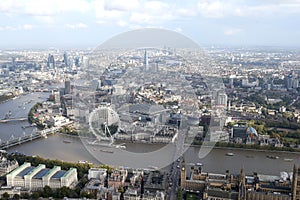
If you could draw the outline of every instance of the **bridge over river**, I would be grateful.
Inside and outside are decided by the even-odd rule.
[[[58,127],[54,127],[47,129],[46,129],[39,131],[34,131],[30,134],[29,135],[25,135],[15,138],[16,137],[11,137],[10,139],[6,141],[1,141],[0,139],[0,149],[7,149],[11,147],[37,139],[44,137],[45,138],[49,135],[50,135],[57,132],[62,126],[65,126],[70,124],[73,122],[67,122],[69,123],[65,123]]]
[[[18,121],[25,121],[29,118],[22,117],[20,118],[14,118],[0,119],[0,123],[4,123]]]

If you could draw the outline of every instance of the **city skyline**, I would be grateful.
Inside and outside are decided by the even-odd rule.
[[[40,197],[64,198],[115,199],[155,199],[159,200],[188,199],[252,199],[298,199],[300,192],[299,176],[300,134],[300,52],[298,48],[266,47],[258,47],[234,48],[218,46],[199,49],[197,43],[183,33],[164,29],[143,28],[124,32],[107,40],[92,51],[88,49],[35,48],[34,44],[30,45],[30,49],[0,49],[0,159],[0,173],[2,181],[0,195],[4,199],[36,199]]]
[[[300,30],[296,25],[300,17],[300,1],[296,0],[261,1],[213,0],[193,0],[188,2],[176,1],[154,1],[134,0],[127,2],[117,0],[111,1],[102,0],[50,1],[42,1],[32,0],[28,1],[18,0],[9,1],[5,0],[0,3],[1,16],[0,21],[0,36],[3,40],[0,48],[45,48],[54,47],[61,48],[84,47],[95,47],[117,34],[139,28],[161,28],[179,32],[189,37],[201,46],[211,45],[248,46],[299,46],[300,42],[297,40]]]

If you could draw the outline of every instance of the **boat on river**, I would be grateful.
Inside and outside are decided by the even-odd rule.
[[[279,156],[267,155],[267,158],[272,159],[279,159]]]
[[[81,164],[94,164],[90,162],[85,160],[79,160],[78,163]]]
[[[234,153],[230,152],[228,152],[224,155],[229,156],[234,156]]]
[[[90,145],[103,147],[107,147],[119,149],[126,149],[126,147],[123,142],[123,144],[115,144],[111,143],[103,142],[96,140],[94,141],[88,141],[86,142]]]
[[[113,153],[115,152],[104,149],[100,149],[101,152],[109,153]]]

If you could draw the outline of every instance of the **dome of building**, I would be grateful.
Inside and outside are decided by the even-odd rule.
[[[252,127],[248,127],[246,131],[246,134],[252,138],[257,137],[258,137],[258,134],[256,130]]]

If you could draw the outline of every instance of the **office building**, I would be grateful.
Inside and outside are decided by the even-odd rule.
[[[65,80],[65,86],[64,90],[65,94],[70,94],[71,92],[71,84],[70,80]]]
[[[149,71],[149,67],[148,58],[147,51],[145,48],[144,59],[144,67],[145,71]]]
[[[286,85],[287,89],[292,89],[293,85],[293,77],[291,74],[287,76],[286,81]]]
[[[12,67],[15,68],[16,66],[16,58],[14,57],[12,57]]]
[[[293,85],[291,86],[295,89],[299,87],[299,79],[298,78],[294,78],[293,81]]]
[[[47,63],[47,67],[50,69],[54,69],[55,67],[55,63],[54,56],[50,54],[49,54]]]
[[[218,93],[217,96],[217,104],[218,106],[222,106],[227,107],[227,97],[226,93]]]
[[[106,178],[107,174],[107,169],[103,168],[90,168],[88,172],[88,177],[89,181],[91,179],[97,179],[102,180]]]
[[[70,64],[67,53],[65,52],[63,55],[63,59],[66,67],[69,67],[70,65]]]
[[[14,187],[19,187],[30,190],[34,190],[42,188],[47,185],[52,188],[60,188],[64,186],[69,187],[73,187],[77,182],[77,169],[71,167],[68,171],[62,170],[60,166],[56,166],[52,169],[46,168],[45,164],[40,164],[36,167],[32,167],[30,163],[25,162],[25,163],[8,174],[6,176],[7,186]]]

